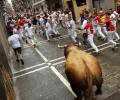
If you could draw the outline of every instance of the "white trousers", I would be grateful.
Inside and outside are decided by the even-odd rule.
[[[76,34],[75,29],[70,29],[69,31],[68,29],[68,34],[73,41],[76,42],[78,41],[76,41],[77,33]]]
[[[114,36],[114,38],[117,42],[120,38],[120,37],[116,31],[115,30]]]
[[[109,43],[111,46],[111,48],[113,48],[118,44],[112,39],[114,39],[115,31],[108,31],[108,39]]]
[[[30,40],[28,40],[30,44],[35,45],[37,41],[37,40],[33,34],[32,36],[28,36],[28,39]]]
[[[60,34],[57,29],[57,24],[54,23],[52,30],[54,34]]]
[[[100,25],[97,25],[97,36],[99,36],[103,38],[105,38],[105,36],[102,32],[101,27]]]
[[[50,39],[49,36],[52,32],[52,30],[46,30],[46,36],[48,41]]]
[[[105,25],[104,27],[102,27],[103,34],[104,32],[107,36],[108,34],[106,27]]]
[[[120,38],[119,34],[118,36],[116,24],[118,22],[114,21],[115,33],[114,34],[114,38],[117,42]]]
[[[89,44],[90,44],[93,49],[97,52],[99,52],[99,51],[93,40],[94,35],[93,34],[89,34],[87,39]]]

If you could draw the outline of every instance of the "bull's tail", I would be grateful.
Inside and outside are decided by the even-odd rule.
[[[93,83],[91,71],[90,72],[89,68],[84,60],[83,61],[85,65],[87,70],[88,70],[87,73],[88,75],[87,80],[88,84],[87,95],[87,100],[93,100],[93,91],[92,87]]]
[[[86,100],[93,100],[93,91],[92,86],[93,84],[92,79],[92,75],[90,75],[88,81],[89,82],[88,85],[88,91],[87,95],[88,99]]]

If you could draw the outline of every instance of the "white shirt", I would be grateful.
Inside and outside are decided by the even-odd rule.
[[[66,14],[65,17],[65,21],[68,21],[68,14]]]
[[[15,28],[13,28],[13,34],[17,33],[17,29]]]
[[[73,19],[70,21],[70,28],[72,29],[76,29],[76,25]]]
[[[44,26],[44,19],[41,17],[39,20],[41,26]]]
[[[111,19],[114,26],[116,26],[116,21],[117,23],[116,19],[117,19],[115,14],[113,12],[110,16]]]
[[[51,15],[51,16],[53,20],[56,16],[56,12],[53,12]]]
[[[115,10],[110,16],[111,19],[116,21],[119,16],[119,15]]]
[[[60,12],[59,16],[59,20],[64,20],[62,18],[62,14]]]
[[[81,29],[84,29],[85,28],[87,24],[87,20],[84,20],[81,26]]]
[[[115,19],[116,17],[114,13],[113,12],[110,16],[111,19]]]
[[[86,30],[83,28],[85,28],[87,24],[87,20],[84,20],[81,26],[81,29],[83,29],[82,33],[86,33]]]
[[[18,34],[14,34],[10,36],[9,35],[8,40],[11,44],[13,48],[16,48],[21,47],[20,40],[21,40]]]
[[[62,20],[65,20],[65,15],[66,14],[62,13]]]
[[[25,22],[24,27],[28,27],[28,23],[26,23]]]
[[[27,35],[30,37],[33,36],[33,27],[26,27],[25,30],[27,31]]]
[[[49,22],[47,22],[46,25],[46,30],[48,30],[48,31],[52,30],[51,26]]]

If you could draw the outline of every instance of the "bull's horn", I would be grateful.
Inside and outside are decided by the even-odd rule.
[[[67,46],[68,45],[59,45],[58,43],[58,48],[63,48]]]
[[[78,45],[81,46],[82,45],[81,42],[78,42]]]
[[[75,45],[79,47],[81,46],[81,42],[79,42],[76,44]]]

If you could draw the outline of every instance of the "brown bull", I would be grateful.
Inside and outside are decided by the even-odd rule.
[[[72,45],[68,45],[70,46],[65,47],[64,52],[66,58],[65,67],[65,72],[68,79],[70,83],[72,90],[76,93],[77,97],[77,99],[82,100],[82,94],[84,94],[85,100],[93,100],[93,93],[92,86],[95,85],[96,85],[97,89],[95,92],[96,95],[102,94],[101,86],[102,86],[103,81],[102,74],[102,70],[100,65],[97,59],[93,56],[81,50],[76,46]]]

